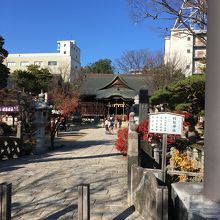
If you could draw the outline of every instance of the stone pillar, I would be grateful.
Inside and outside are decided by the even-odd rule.
[[[0,219],[3,220],[11,220],[11,205],[12,189],[12,184],[5,183],[1,183],[0,186]]]
[[[131,112],[135,113],[133,115],[133,119],[137,125],[138,123],[139,125],[139,95],[136,95],[134,98],[134,103],[131,108]],[[129,116],[130,118],[130,115]]]
[[[148,115],[148,101],[149,99],[148,94],[148,90],[144,89],[141,89],[139,92],[139,124],[142,121],[147,119]]]
[[[205,154],[204,185],[204,192],[206,197],[213,201],[220,202],[220,189],[219,191],[220,174],[219,170],[220,164],[220,140],[219,136],[220,132],[220,75],[220,57],[219,53],[220,49],[220,10],[220,0],[208,0],[208,35],[207,58],[207,70],[206,81],[205,114]]]
[[[197,161],[198,157],[199,157],[198,150],[194,148],[193,151],[193,155],[192,156],[194,161]]]
[[[201,153],[201,162],[200,163],[201,171],[204,172],[204,150],[202,150]]]
[[[128,168],[128,204],[131,205],[131,191],[132,193],[131,184],[131,168],[133,164],[138,165],[139,144],[139,142],[138,133],[136,132],[137,126],[135,123],[134,116],[134,112],[131,112],[129,115],[129,125],[128,142],[128,150],[127,154]]]
[[[23,122],[19,121],[17,122],[17,126],[16,137],[18,138],[22,138],[22,124],[21,123]]]
[[[173,171],[174,171],[174,163],[173,159],[175,148],[173,147],[171,147],[170,152],[171,156],[170,161],[170,170]]]
[[[85,184],[78,186],[78,220],[89,220],[90,218],[90,184]]]
[[[155,160],[159,165],[160,163],[160,152],[161,150],[160,149],[162,148],[156,147],[154,149],[154,155],[153,156]]]

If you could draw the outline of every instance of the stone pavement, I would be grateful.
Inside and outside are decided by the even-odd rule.
[[[42,155],[31,155],[8,161],[0,161],[0,182],[6,181],[13,184],[12,209],[12,219],[17,220],[53,220],[58,219],[60,220],[77,219],[77,197],[78,190],[77,186],[82,183],[90,183],[90,194],[91,220],[121,220],[125,219],[130,220],[137,220],[142,219],[133,211],[132,207],[128,207],[126,202],[127,184],[127,168],[126,159],[115,150],[114,143],[117,135],[105,135],[104,128],[82,129],[80,132],[86,134],[76,141],[71,141],[70,135],[65,141],[63,147]]]

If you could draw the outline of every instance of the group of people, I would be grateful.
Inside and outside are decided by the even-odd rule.
[[[104,122],[104,123],[106,134],[114,134],[113,129],[114,131],[114,127],[117,128],[121,128],[122,122],[122,118],[120,117],[116,117],[113,115],[108,117],[107,117]]]

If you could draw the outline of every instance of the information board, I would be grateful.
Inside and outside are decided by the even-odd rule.
[[[183,123],[184,119],[183,115],[172,113],[162,112],[164,113],[159,112],[161,113],[153,113],[149,115],[149,133],[153,133],[170,134],[177,134],[181,135],[183,131]]]

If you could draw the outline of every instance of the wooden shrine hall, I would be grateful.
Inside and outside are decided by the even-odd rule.
[[[93,117],[98,116],[101,118],[114,114],[116,116],[122,116],[123,119],[126,119],[126,117],[129,112],[130,108],[134,102],[134,97],[139,94],[139,89],[147,89],[150,96],[153,92],[152,75],[143,74],[135,75],[122,74],[118,75],[112,74],[87,74],[84,78],[80,90],[80,95],[81,99],[80,108],[80,112],[82,117]]]

